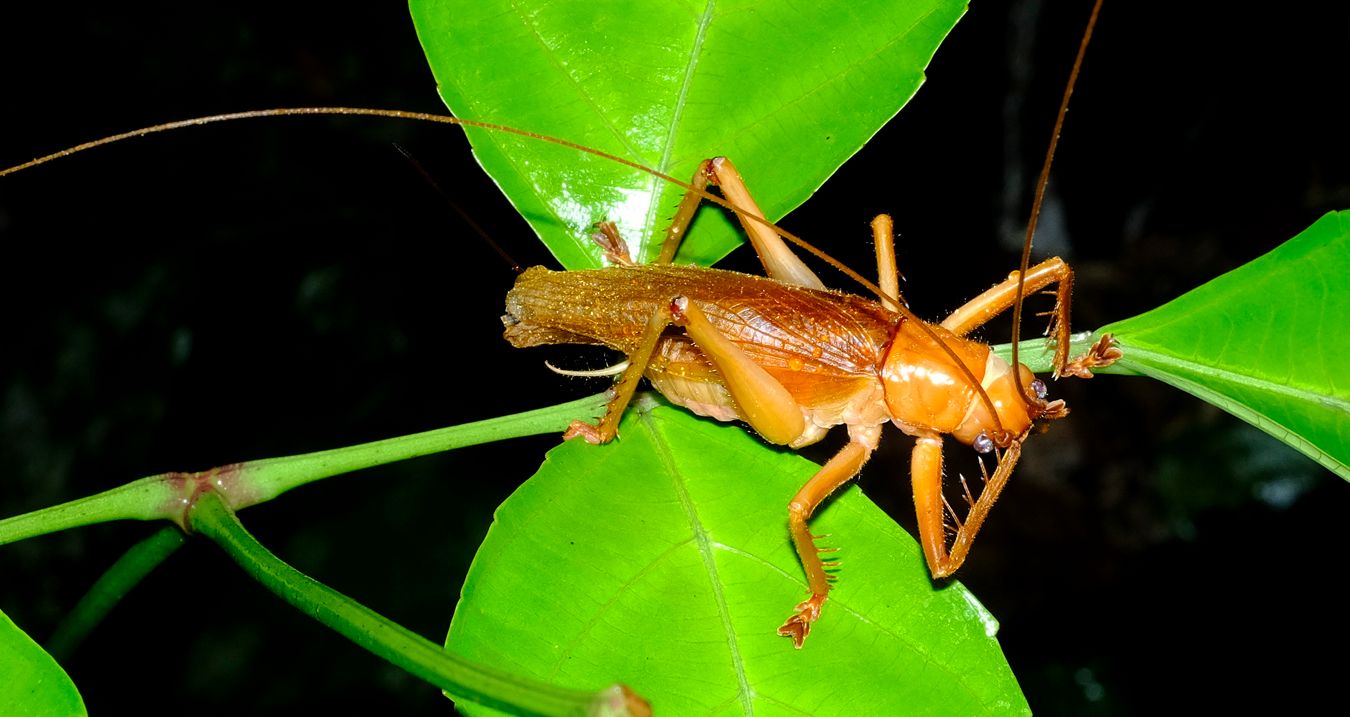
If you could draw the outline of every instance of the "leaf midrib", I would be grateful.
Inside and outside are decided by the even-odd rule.
[[[1122,363],[1139,373],[1167,383],[1199,397],[1266,431],[1346,480],[1350,480],[1350,466],[1331,454],[1306,435],[1306,427],[1301,428],[1278,420],[1260,407],[1241,402],[1228,393],[1219,390],[1213,385],[1192,380],[1193,376],[1226,378],[1228,384],[1270,393],[1341,414],[1350,414],[1350,402],[1340,397],[1307,391],[1257,378],[1216,369],[1145,348],[1131,347]],[[1272,427],[1279,428],[1279,433],[1273,432]]]
[[[731,666],[738,683],[743,712],[748,717],[756,714],[746,669],[717,566],[712,541],[703,524],[693,500],[689,494],[683,473],[677,463],[668,443],[660,432],[650,412],[641,411],[638,418],[651,436],[652,442],[665,470],[665,474],[671,476],[673,489],[687,517],[698,553],[706,571],[720,619],[726,635]]]
[[[1292,400],[1324,406],[1331,409],[1350,413],[1350,399],[1333,394],[1321,393],[1286,384],[1278,383],[1267,378],[1242,373],[1220,366],[1205,364],[1185,359],[1179,356],[1136,344],[1128,344],[1128,336],[1123,342],[1127,357],[1121,361],[1126,364],[1135,363],[1158,367],[1175,368],[1240,386],[1274,394]]]

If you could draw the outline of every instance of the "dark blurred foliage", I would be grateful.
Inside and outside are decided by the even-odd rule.
[[[0,357],[0,515],[11,515],[105,489],[141,475],[328,448],[538,407],[600,390],[546,373],[537,352],[511,351],[500,338],[501,299],[513,277],[391,146],[403,145],[523,264],[550,262],[450,128],[348,118],[253,121],[134,141],[0,180],[5,348]],[[1055,386],[1074,414],[1035,440],[961,577],[1002,621],[1001,640],[1034,708],[1042,714],[1106,715],[1318,703],[1339,697],[1334,664],[1315,655],[1348,637],[1327,587],[1346,541],[1334,523],[1350,504],[1343,481],[1241,422],[1185,395],[1142,379],[1107,377]],[[1350,145],[1333,97],[1344,90],[1346,8],[1245,11],[1221,5],[1109,2],[1071,110],[1038,247],[1065,255],[1079,270],[1074,322],[1083,329],[1138,313],[1264,253],[1329,210],[1350,207]],[[338,10],[326,3],[12,7],[0,12],[5,165],[108,133],[204,113],[330,103],[439,111],[435,89],[403,7]],[[865,271],[871,266],[866,220],[881,210],[896,215],[906,295],[922,316],[938,317],[1011,271],[1033,180],[1087,10],[1086,3],[977,3],[939,53],[915,101],[787,223]],[[66,665],[94,712],[169,713],[187,703],[270,714],[326,705],[444,715],[441,696],[297,614],[245,578],[211,546],[193,541],[136,590]],[[455,452],[323,482],[243,514],[249,529],[296,566],[435,641],[442,638],[465,570],[497,504],[531,472],[556,436]],[[115,523],[0,547],[0,607],[41,641],[105,566],[154,526]],[[863,475],[863,489],[911,530],[905,439],[893,434]],[[742,250],[730,265],[753,268]]]

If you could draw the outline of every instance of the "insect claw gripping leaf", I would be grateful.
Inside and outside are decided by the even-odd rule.
[[[810,632],[812,624],[819,618],[822,605],[826,596],[822,594],[816,594],[809,599],[800,603],[795,607],[796,613],[789,618],[778,630],[779,636],[791,637],[795,649],[800,649]]]
[[[573,422],[563,435],[564,440],[569,440],[576,437],[580,437],[587,442],[593,445],[597,445],[607,441],[606,437],[602,435],[598,427],[580,420]]]
[[[1081,378],[1093,378],[1092,370],[1109,366],[1121,358],[1123,354],[1112,334],[1103,334],[1085,354],[1069,362],[1061,373],[1062,376],[1071,376]]]

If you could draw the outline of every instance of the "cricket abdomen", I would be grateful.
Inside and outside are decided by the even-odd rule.
[[[793,446],[817,440],[829,426],[852,422],[879,423],[885,421],[879,373],[884,353],[900,319],[875,302],[843,293],[807,289],[760,277],[713,269],[671,266],[632,266],[559,273],[535,267],[522,274],[506,297],[505,336],[516,347],[558,343],[599,343],[628,354],[635,350],[651,315],[679,295],[698,305],[718,330],[785,386],[802,409],[809,429]],[[743,418],[714,367],[681,328],[670,327],[645,373],[655,387],[672,401],[700,414],[724,420]]]

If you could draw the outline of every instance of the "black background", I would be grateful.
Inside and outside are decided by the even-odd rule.
[[[137,476],[334,447],[547,405],[599,390],[547,374],[536,352],[511,351],[500,338],[501,298],[514,277],[453,215],[390,145],[406,146],[522,265],[551,261],[474,163],[456,130],[394,121],[283,118],[138,140],[0,180],[4,346],[0,360],[0,515],[10,515],[102,490]],[[1035,440],[961,576],[1002,622],[1001,641],[1034,709],[1043,714],[1134,714],[1187,707],[1292,707],[1339,699],[1336,664],[1316,655],[1348,637],[1331,586],[1345,543],[1334,522],[1350,505],[1342,480],[1203,402],[1141,379],[1106,377],[1054,387],[1075,413]],[[1078,270],[1074,324],[1084,329],[1138,313],[1266,252],[1329,210],[1350,207],[1350,152],[1343,125],[1345,8],[1241,13],[1225,3],[1108,2],[1064,132],[1041,249],[1062,253]],[[404,8],[345,10],[302,3],[100,6],[0,11],[1,166],[110,133],[179,118],[251,108],[331,104],[442,111]],[[785,224],[870,274],[866,221],[881,210],[896,215],[907,298],[921,315],[936,318],[1008,273],[1017,259],[1001,228],[1020,225],[1030,201],[1008,186],[1034,180],[1088,3],[977,3],[939,52],[915,101]],[[149,715],[193,705],[270,712],[337,704],[443,715],[441,696],[295,613],[238,573],[213,547],[194,542],[145,581],[66,665],[95,714],[134,705]],[[245,513],[250,530],[296,566],[438,642],[474,549],[498,504],[558,440],[547,437],[467,450],[328,481]],[[0,547],[0,607],[41,641],[103,568],[153,526],[113,523]],[[904,439],[893,433],[862,478],[864,490],[911,530]],[[754,268],[742,249],[730,265]]]

